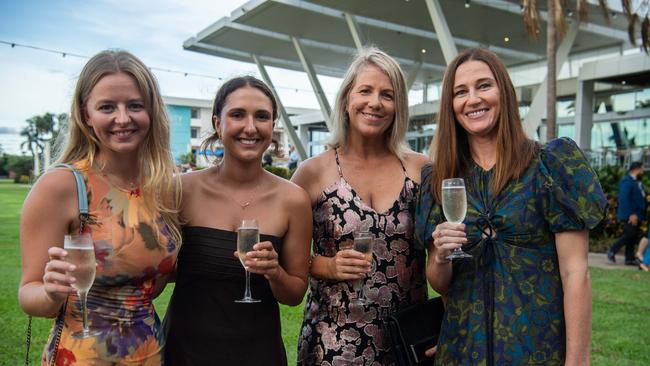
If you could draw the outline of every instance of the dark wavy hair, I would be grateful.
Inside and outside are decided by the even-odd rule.
[[[271,102],[272,106],[272,117],[274,122],[277,118],[278,114],[277,102],[270,88],[262,81],[252,76],[239,76],[231,79],[225,82],[219,89],[216,95],[213,103],[212,118],[212,125],[214,133],[206,138],[201,145],[201,149],[205,157],[208,158],[207,152],[208,150],[212,151],[219,139],[219,135],[215,123],[215,117],[220,117],[227,98],[230,94],[239,89],[245,87],[252,87],[257,89],[267,96]]]

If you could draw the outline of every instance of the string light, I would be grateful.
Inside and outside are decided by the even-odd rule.
[[[84,59],[90,59],[90,56],[52,49],[36,46],[0,40],[0,44],[4,44],[8,45],[12,48],[21,47],[43,52],[51,53],[61,55],[62,59],[69,56]],[[182,75],[185,77],[191,76],[222,81],[226,78],[218,76],[177,70],[152,66],[148,66],[149,70]],[[292,87],[279,86],[275,86],[276,89],[283,89],[298,92],[304,92],[313,93],[313,90],[309,89],[304,89]]]

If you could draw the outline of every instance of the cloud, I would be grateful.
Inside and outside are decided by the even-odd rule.
[[[255,65],[183,50],[182,43],[246,2],[242,0],[160,0],[155,2],[140,0],[114,0],[47,2],[25,0],[0,17],[7,20],[19,18],[18,22],[7,22],[3,37],[9,37],[11,41],[58,50],[64,52],[90,56],[106,48],[120,48],[132,52],[148,66],[221,77],[221,80],[172,73],[154,70],[164,95],[194,98],[212,99],[219,86],[228,78],[244,74],[258,74]],[[27,118],[47,112],[59,113],[68,111],[76,78],[87,59],[70,57],[17,47],[0,46],[0,111],[0,126],[20,129]],[[308,79],[304,73],[268,68],[269,73],[282,99],[287,106],[299,106],[318,107],[316,100],[310,89]],[[338,86],[338,80],[319,77],[331,101]],[[295,86],[301,90],[282,88]]]

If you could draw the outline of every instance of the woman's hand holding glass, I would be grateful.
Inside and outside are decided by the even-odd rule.
[[[246,253],[244,264],[249,272],[265,276],[266,279],[271,281],[275,279],[279,273],[279,269],[280,267],[278,259],[278,254],[270,241],[263,241],[254,245],[252,251]],[[237,251],[234,256],[238,257]]]
[[[432,234],[435,259],[437,263],[447,263],[452,261],[447,258],[456,249],[460,248],[467,243],[467,239],[465,231],[465,224],[457,224],[449,222],[445,222],[437,225],[436,228]]]
[[[371,268],[371,263],[364,254],[353,249],[353,242],[350,241],[345,243],[341,243],[339,247],[340,249],[335,256],[330,258],[329,265],[330,278],[340,281],[354,280],[363,279],[370,270]]]
[[[49,247],[48,252],[50,260],[46,263],[44,271],[43,280],[44,290],[47,296],[54,302],[62,304],[70,293],[76,293],[76,289],[71,285],[75,282],[75,278],[69,274],[73,273],[76,268],[76,266],[66,261],[67,251],[59,247]]]

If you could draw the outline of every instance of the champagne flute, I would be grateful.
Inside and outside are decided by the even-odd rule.
[[[464,181],[461,177],[442,180],[442,206],[444,215],[448,222],[458,224],[463,222],[465,218],[467,209],[467,199]],[[445,258],[452,260],[452,259],[473,257],[470,254],[466,253],[460,247],[453,250],[453,252]]]
[[[235,301],[237,303],[258,303],[261,301],[252,297],[250,289],[250,273],[245,265],[246,253],[254,250],[253,246],[260,241],[259,236],[259,229],[257,221],[253,219],[248,220],[242,220],[240,227],[238,228],[237,241],[237,250],[240,261],[245,270],[246,278],[245,292],[243,298]]]
[[[363,231],[361,232],[356,232],[354,235],[353,249],[365,255],[365,258],[368,262],[372,262],[373,248],[373,242],[374,244],[373,235],[369,232]],[[353,303],[362,305],[367,303],[368,301],[365,296],[364,289],[363,285],[365,281],[362,279],[358,279],[355,284],[356,286],[357,298],[351,302]]]
[[[89,233],[82,234],[64,235],[64,249],[68,252],[66,260],[77,267],[73,272],[68,272],[67,274],[74,277],[75,281],[71,286],[76,289],[81,303],[82,318],[83,326],[82,330],[72,334],[73,338],[80,339],[90,338],[99,332],[89,331],[87,308],[87,295],[94,281],[96,273],[96,266],[93,242],[92,238]]]

